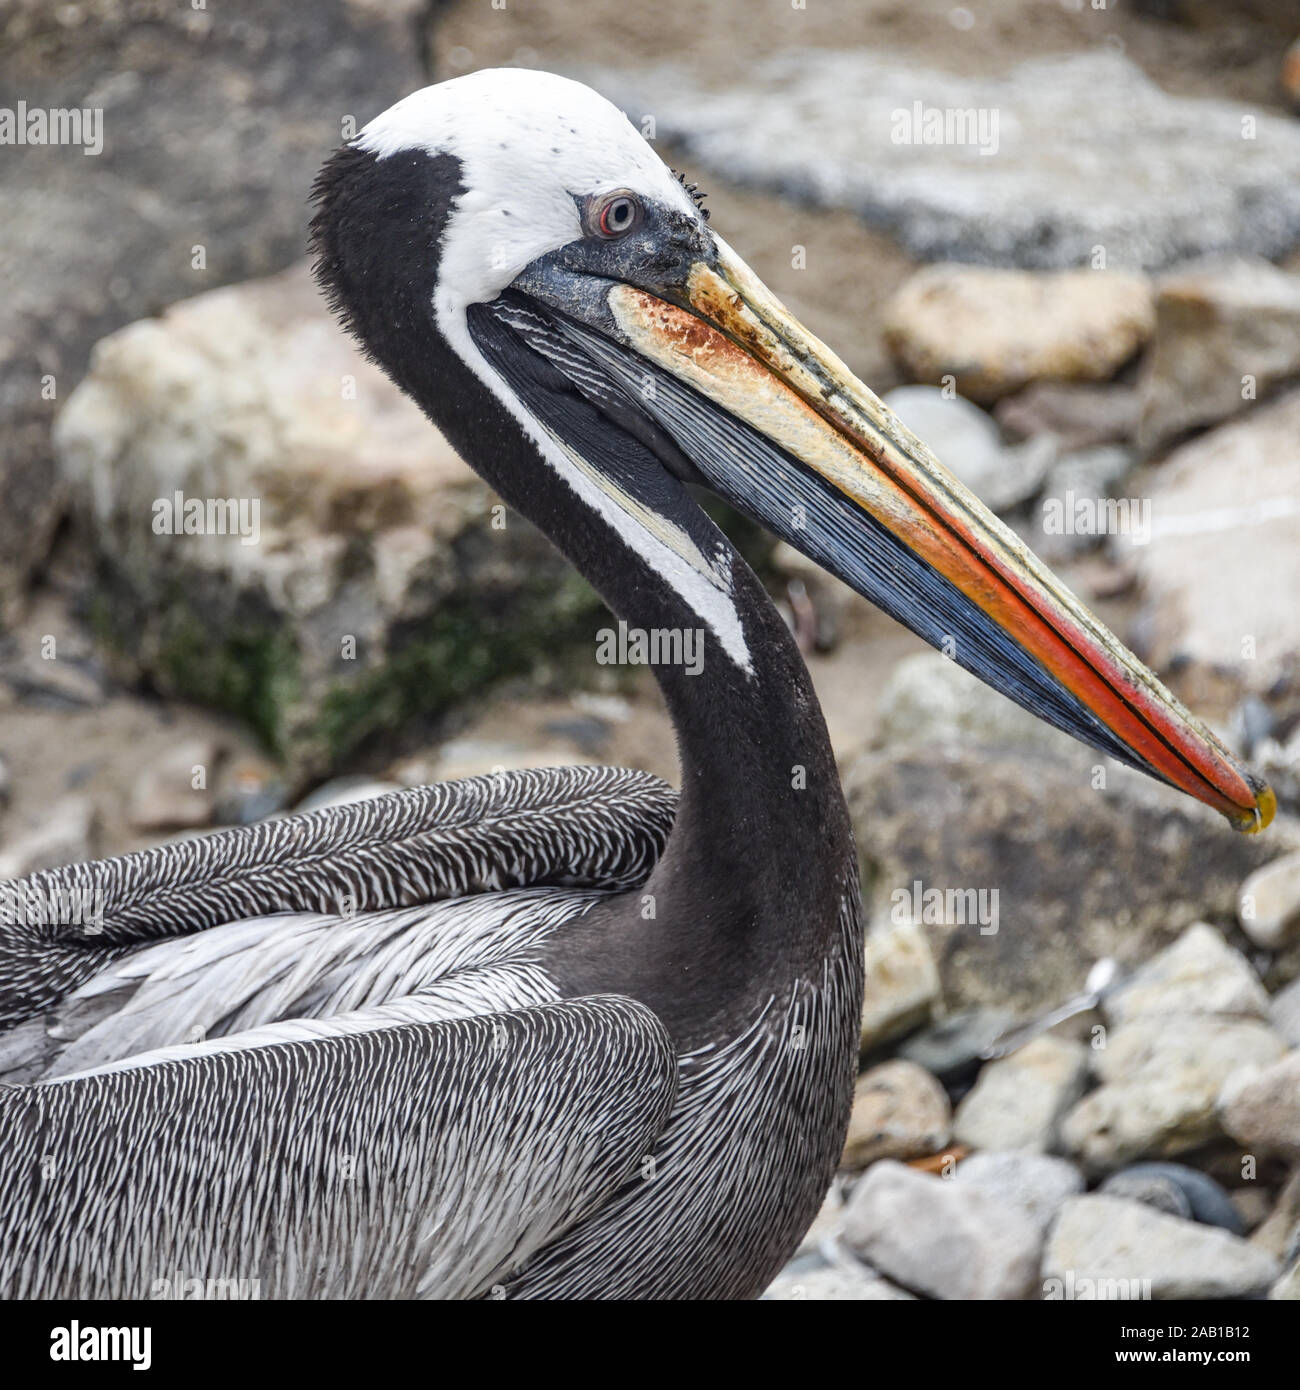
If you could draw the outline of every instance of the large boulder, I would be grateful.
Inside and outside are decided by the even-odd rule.
[[[935,955],[945,1007],[1002,1006],[1027,1014],[1076,994],[1096,960],[1112,956],[1126,965],[1144,960],[1206,915],[1229,920],[1236,907],[1239,885],[1251,870],[1297,844],[1296,825],[1281,820],[1260,838],[1234,834],[1218,815],[1187,796],[1108,760],[1037,720],[941,656],[925,653],[901,662],[879,702],[879,744],[845,769],[845,785],[862,858],[864,891],[874,920],[918,919]],[[972,905],[997,910],[971,914]]]
[[[117,332],[98,345],[90,373],[59,415],[56,437],[60,473],[72,490],[82,531],[95,550],[98,581],[88,613],[124,678],[145,677],[164,692],[219,706],[245,719],[299,774],[323,773],[377,728],[395,729],[411,714],[434,715],[500,675],[528,670],[580,631],[589,635],[598,605],[592,592],[534,529],[502,508],[411,403],[359,353],[329,316],[303,265],[276,276],[200,296]],[[210,505],[228,500],[236,507],[209,515]]]
[[[43,562],[65,498],[51,481],[49,430],[55,412],[81,377],[92,345],[106,333],[188,295],[284,267],[303,253],[306,198],[316,167],[343,136],[424,80],[416,22],[420,0],[380,5],[331,0],[305,6],[234,0],[207,7],[164,0],[83,0],[54,6],[43,0],[14,0],[0,11],[0,89],[26,100],[28,110],[87,109],[103,113],[83,130],[81,144],[31,144],[4,148],[4,215],[0,221],[0,419],[5,445],[0,481],[6,504],[0,515],[0,622],[16,617],[29,574]]]
[[[1106,49],[1034,59],[994,76],[963,77],[890,50],[835,46],[833,38],[824,46],[790,45],[728,82],[705,63],[694,69],[680,60],[634,71],[603,71],[595,80],[638,120],[652,115],[658,135],[730,181],[772,189],[811,204],[849,208],[894,234],[917,258],[1048,268],[1095,264],[1102,249],[1109,267],[1160,267],[1205,252],[1235,250],[1275,258],[1300,241],[1300,130],[1291,122],[1233,102],[1171,95],[1121,54]]]

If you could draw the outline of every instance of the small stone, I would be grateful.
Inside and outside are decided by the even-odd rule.
[[[1271,1256],[1237,1236],[1162,1213],[1140,1203],[1108,1195],[1092,1194],[1068,1199],[1051,1233],[1043,1263],[1046,1298],[1062,1297],[1069,1286],[1077,1291],[1083,1281],[1110,1289],[1106,1296],[1096,1292],[1089,1296],[1209,1299],[1246,1297],[1263,1293],[1278,1276],[1278,1264]]]
[[[1092,450],[1101,445],[1127,444],[1136,437],[1139,409],[1138,395],[1133,388],[1121,384],[1087,385],[1036,381],[1017,395],[1000,400],[993,414],[1005,435],[1014,440],[1022,440],[1042,434],[1051,434],[1063,451]]]
[[[904,425],[927,444],[943,464],[972,492],[993,511],[1004,511],[1036,495],[1059,452],[1054,441],[1040,437],[1017,446],[1006,446],[993,419],[969,401],[929,386],[905,386],[889,392],[883,399]]]
[[[1139,1203],[1173,1216],[1188,1220],[1192,1219],[1191,1204],[1179,1185],[1167,1177],[1156,1174],[1139,1174],[1130,1169],[1124,1169],[1108,1178],[1098,1190],[1106,1195]]]
[[[1230,1135],[1252,1150],[1263,1149],[1300,1160],[1300,1051],[1292,1051],[1274,1063],[1252,1074],[1244,1072],[1228,1079],[1218,1100],[1222,1125]]]
[[[221,775],[214,810],[214,822],[224,825],[247,825],[285,811],[288,803],[288,790],[277,769],[260,758],[245,756],[226,765]]]
[[[948,1086],[955,1086],[969,1079],[979,1066],[981,1055],[987,1047],[1014,1025],[1016,1018],[1009,1010],[1000,1009],[972,1008],[950,1015],[909,1039],[900,1048],[898,1054],[924,1067]]]
[[[1272,999],[1270,1007],[1270,1020],[1273,1027],[1291,1048],[1300,1048],[1300,979],[1297,979],[1283,989]]]
[[[1068,270],[1040,272],[945,263],[925,267],[906,282],[886,308],[883,329],[887,345],[914,380],[938,386],[951,376],[960,395],[985,406],[1036,381],[1107,381],[1148,341],[1155,323],[1152,288],[1146,276],[1123,271]]]
[[[1270,998],[1245,956],[1228,945],[1219,931],[1202,921],[1188,927],[1178,940],[1145,963],[1129,979],[1109,993],[1102,1007],[1108,1021],[1115,1027],[1139,1018],[1177,1014],[1205,1014],[1268,1019]]]
[[[865,948],[865,977],[867,982],[861,1022],[861,1048],[866,1050],[896,1038],[926,1020],[939,993],[939,977],[930,946],[921,927],[908,920],[899,923],[890,922],[873,929],[867,934]]]
[[[1256,1185],[1239,1187],[1231,1191],[1229,1198],[1236,1213],[1241,1232],[1255,1232],[1266,1220],[1270,1212],[1271,1204],[1270,1193]]]
[[[1224,1083],[1238,1068],[1269,1065],[1286,1051],[1283,1042],[1264,1024],[1253,1019],[1164,1015],[1139,1018],[1113,1030],[1106,1047],[1093,1052],[1094,1066],[1104,1084],[1082,1099],[1067,1115],[1061,1125],[1061,1145],[1093,1171],[1109,1171],[1139,1158],[1171,1156],[1197,1147],[1221,1134],[1216,1105]]]
[[[800,1242],[795,1256],[818,1252],[824,1243],[837,1237],[841,1230],[845,1206],[841,1184],[837,1178],[830,1188],[820,1210]]]
[[[35,872],[94,857],[92,843],[98,815],[93,801],[87,795],[67,795],[56,802],[41,825],[8,841],[0,851],[0,880],[25,877]]]
[[[1274,860],[1253,873],[1243,882],[1238,903],[1238,919],[1244,932],[1257,944],[1269,950],[1277,950],[1295,938],[1300,929],[1300,851]]]
[[[1268,1299],[1276,1301],[1300,1301],[1300,1260],[1297,1260],[1271,1287],[1268,1294]]]
[[[983,1152],[974,1154],[958,1163],[955,1175],[956,1182],[973,1185],[995,1197],[1015,1204],[1025,1210],[1044,1235],[1066,1199],[1083,1191],[1085,1183],[1082,1175],[1074,1165],[1062,1158],[1019,1150],[1001,1152]]]
[[[1044,1034],[1005,1058],[985,1064],[976,1083],[957,1108],[953,1132],[958,1141],[977,1149],[1024,1149],[1042,1153],[1054,1148],[1061,1119],[1083,1094],[1089,1066],[1088,1050],[1080,1043]]]
[[[975,1185],[918,1172],[887,1159],[874,1165],[854,1190],[845,1219],[843,1242],[868,1264],[905,1287],[941,1299],[1016,1299],[1030,1297],[1035,1290],[1042,1237],[1035,1221],[1022,1206],[993,1196]]]
[[[864,1266],[853,1268],[825,1265],[820,1267],[782,1271],[763,1295],[763,1300],[778,1301],[885,1301],[914,1300],[914,1296],[892,1284],[874,1271]]]
[[[1129,498],[1110,503],[1117,484],[1132,470],[1137,458],[1129,449],[1109,444],[1062,455],[1047,473],[1039,500],[1031,510],[1032,526],[1027,537],[1035,553],[1050,563],[1060,563],[1101,547],[1109,538],[1111,546],[1139,544],[1144,535],[1141,513]]]
[[[188,740],[167,751],[137,775],[129,798],[127,816],[132,826],[141,831],[200,828],[212,824],[215,807],[214,786],[221,749],[213,739]]]
[[[1213,1178],[1185,1165],[1170,1163],[1146,1163],[1131,1165],[1110,1176],[1099,1190],[1107,1194],[1141,1202],[1174,1215],[1219,1227],[1237,1235],[1244,1234],[1241,1219],[1229,1196]]]
[[[1300,810],[1300,725],[1297,725],[1285,740],[1274,737],[1263,737],[1250,753],[1252,767],[1270,784],[1277,796],[1280,806],[1293,811]]]
[[[5,680],[20,698],[42,706],[71,709],[96,707],[104,702],[104,690],[101,680],[89,664],[69,659],[33,659],[6,669]]]
[[[1280,1191],[1269,1215],[1251,1236],[1251,1242],[1283,1262],[1300,1236],[1300,1166],[1292,1172]]]
[[[908,1159],[928,1156],[942,1149],[950,1138],[952,1117],[947,1095],[937,1080],[923,1068],[910,1061],[895,1059],[869,1069],[857,1081],[842,1165],[849,1168],[862,1168],[881,1159]]]

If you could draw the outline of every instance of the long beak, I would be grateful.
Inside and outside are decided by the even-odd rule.
[[[720,238],[715,259],[697,261],[689,271],[683,304],[674,304],[622,282],[610,289],[606,303],[625,344],[764,437],[795,464],[779,483],[785,497],[766,507],[759,519],[936,644],[954,633],[950,654],[989,683],[1068,731],[1202,800],[1247,832],[1267,826],[1277,804],[1270,788],[1247,771],[1082,604],[1062,586],[1005,525],[947,471],[934,456],[834,354],[796,321]],[[714,457],[692,455],[706,481],[744,508],[754,482],[734,450],[719,449]],[[827,533],[843,535],[846,510],[882,538],[871,557]],[[806,520],[809,507],[820,508],[817,525]]]

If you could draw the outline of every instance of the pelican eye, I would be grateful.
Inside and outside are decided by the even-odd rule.
[[[636,196],[626,191],[618,191],[604,196],[594,207],[592,221],[595,233],[605,238],[621,237],[633,229],[641,221],[642,207]]]

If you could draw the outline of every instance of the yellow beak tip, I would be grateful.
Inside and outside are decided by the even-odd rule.
[[[1264,830],[1273,821],[1277,808],[1277,800],[1273,789],[1261,779],[1250,777],[1250,785],[1256,796],[1256,804],[1252,810],[1242,810],[1239,816],[1231,817],[1233,825],[1243,833],[1255,834]]]

